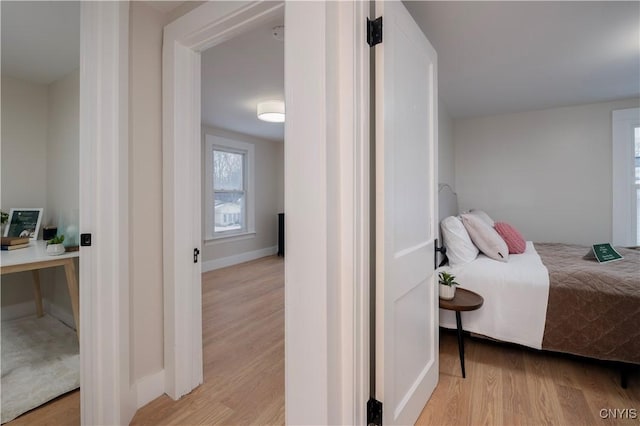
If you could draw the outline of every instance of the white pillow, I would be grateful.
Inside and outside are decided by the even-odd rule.
[[[457,217],[453,216],[449,216],[441,221],[441,225],[443,241],[446,248],[446,255],[451,266],[465,264],[475,260],[479,252],[478,248],[474,245],[470,237],[461,220]]]
[[[476,209],[471,209],[469,213],[474,215],[478,217],[491,227],[493,228],[495,224],[495,222],[487,213],[482,210]]]
[[[499,261],[507,262],[509,253],[508,246],[495,229],[490,226],[477,216],[470,213],[461,214],[462,222],[473,242],[486,256]]]

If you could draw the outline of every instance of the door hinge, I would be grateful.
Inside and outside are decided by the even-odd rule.
[[[194,258],[194,263],[197,263],[198,261],[198,257],[200,253],[200,250],[198,248],[194,248],[193,254]]]
[[[378,44],[382,42],[383,38],[382,34],[383,20],[382,15],[374,20],[367,19],[367,42],[371,48]]]
[[[80,235],[80,246],[86,247],[87,246],[91,246],[92,244],[92,234],[90,233],[84,233]]]
[[[383,404],[379,401],[373,398],[370,398],[367,404],[367,422],[368,426],[382,426]]]

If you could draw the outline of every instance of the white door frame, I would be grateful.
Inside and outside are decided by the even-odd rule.
[[[366,422],[365,405],[368,398],[369,228],[369,52],[365,42],[365,25],[369,2],[287,2],[285,9],[285,99],[287,106],[285,157],[285,210],[287,217],[285,272],[285,358],[286,419],[289,424],[362,424]],[[200,164],[200,52],[253,26],[282,8],[283,3],[263,2],[210,3],[204,4],[165,27],[163,55],[163,236],[166,393],[175,400],[202,383],[201,281],[193,279],[192,250],[201,245],[201,235],[194,235],[193,215],[187,211],[200,203],[200,194],[186,189],[199,185],[200,178],[189,169],[189,164]]]
[[[612,241],[614,245],[626,246],[637,245],[636,238],[637,233],[636,224],[636,201],[634,177],[634,128],[640,125],[640,107],[612,111],[612,156],[613,160],[612,167],[612,185]]]
[[[80,86],[79,202],[80,210],[79,225],[81,233],[92,233],[92,247],[81,247],[81,259],[79,263],[80,303],[80,356],[81,424],[128,424],[136,410],[136,399],[130,385],[129,275],[128,142],[128,83],[129,3],[125,2],[82,2],[81,7]]]

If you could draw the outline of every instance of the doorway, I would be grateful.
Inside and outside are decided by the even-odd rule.
[[[80,369],[78,269],[79,250],[80,114],[80,2],[2,2],[2,211],[8,213],[7,224],[3,216],[2,284],[2,423],[7,422],[62,395],[69,409],[80,422]],[[29,228],[30,238],[19,239],[25,234],[24,225]],[[58,247],[55,256],[50,256],[54,247]],[[31,227],[30,217],[36,219]]]
[[[125,423],[131,418],[136,403],[131,396],[129,373],[128,250],[119,243],[128,238],[127,204],[128,196],[126,189],[127,179],[128,126],[127,121],[128,90],[127,85],[128,50],[126,42],[128,35],[128,3],[33,2],[28,5],[35,7],[79,7],[79,26],[71,25],[67,28],[79,28],[79,143],[77,155],[79,222],[76,232],[80,233],[82,260],[79,265],[79,308],[80,338],[80,409],[78,414],[82,424]],[[48,13],[38,24],[46,29],[48,25],[55,24],[54,13]],[[27,163],[22,172],[30,177],[35,168]],[[91,234],[101,237],[91,245]],[[21,2],[3,2],[3,6]],[[25,21],[21,18],[15,22],[19,24]],[[55,48],[50,53],[60,54]]]
[[[285,9],[286,38],[285,43],[285,101],[288,106],[286,126],[287,143],[285,149],[286,270],[285,299],[286,417],[290,423],[363,423],[368,385],[368,336],[365,330],[368,313],[368,146],[368,53],[365,28],[368,5],[363,2],[287,2]],[[195,308],[201,306],[200,263],[193,264],[193,255],[201,250],[200,214],[180,208],[196,205],[200,197],[200,51],[232,37],[244,23],[254,24],[285,4],[274,2],[257,2],[248,4],[205,4],[165,27],[163,72],[164,126],[164,214],[165,356],[166,392],[175,399],[197,387],[202,381],[201,312]]]
[[[202,185],[202,269],[203,389],[209,389],[210,402],[217,401],[230,409],[223,414],[225,423],[234,424],[253,423],[284,424],[284,258],[276,255],[278,243],[278,215],[284,213],[284,116],[265,117],[273,121],[264,121],[259,114],[273,105],[284,113],[284,15],[282,9],[278,15],[243,33],[203,51],[201,57]]]

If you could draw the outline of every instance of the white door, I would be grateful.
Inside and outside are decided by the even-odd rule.
[[[383,424],[414,424],[438,382],[438,294],[434,270],[434,244],[437,222],[436,190],[437,128],[437,93],[436,52],[401,2],[376,1],[376,17],[383,16],[383,42],[375,47],[376,97],[376,355],[376,398],[383,403]]]

